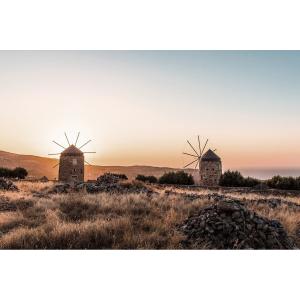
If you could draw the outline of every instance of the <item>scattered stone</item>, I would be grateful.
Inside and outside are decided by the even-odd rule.
[[[123,182],[128,178],[121,174],[107,173],[97,178],[97,181],[94,183],[86,183],[85,186],[87,193],[98,193],[102,192],[111,193],[120,193],[124,194],[135,193],[145,193],[149,195],[153,193],[153,191],[145,186],[145,185],[139,182]]]
[[[277,221],[264,218],[259,216],[253,212],[249,211],[240,201],[234,200],[223,200],[202,209],[195,215],[188,218],[179,228],[186,236],[183,246],[187,248],[197,248],[201,249],[205,248],[214,249],[296,249],[294,242],[288,236],[282,225]]]
[[[17,186],[13,184],[14,183],[10,181],[3,178],[0,178],[0,190],[14,191],[18,191],[18,190]]]
[[[0,212],[9,211],[15,211],[17,210],[17,206],[13,203],[9,202],[11,201],[1,199],[0,202]]]
[[[266,191],[270,189],[269,188],[267,184],[263,182],[260,183],[255,186],[254,187],[253,189],[262,191]]]
[[[149,195],[153,194],[154,192],[150,189],[140,183],[134,183],[136,182],[132,183],[127,183],[107,184],[86,184],[86,191],[89,193],[99,193],[104,192],[113,194],[114,193],[128,194],[131,193],[143,193]]]
[[[96,183],[98,186],[103,185],[113,185],[117,184],[122,181],[126,180],[128,178],[125,176],[120,174],[106,173],[103,175],[98,177]]]
[[[61,194],[62,193],[67,193],[71,192],[72,188],[70,184],[66,183],[62,184],[58,184],[52,187],[48,193],[52,194],[53,193]]]
[[[282,206],[286,206],[294,210],[300,210],[300,205],[296,203],[293,202],[280,199],[260,199],[256,200],[250,200],[249,203],[254,203],[258,205],[268,205],[269,207],[274,209]]]
[[[45,176],[44,176],[40,178],[40,181],[43,182],[47,182],[50,180]]]
[[[124,194],[135,193],[144,193],[151,196],[154,192],[143,184],[139,182],[122,182],[128,178],[121,174],[106,173],[98,178],[96,182],[79,183],[74,186],[67,183],[63,184],[58,184],[51,188],[48,193],[65,193],[85,191],[88,193],[104,193],[102,192],[111,193],[120,193]]]

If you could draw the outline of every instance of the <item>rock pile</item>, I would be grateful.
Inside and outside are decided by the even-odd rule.
[[[40,178],[40,181],[43,182],[47,182],[50,180],[45,176],[44,176]]]
[[[116,193],[126,194],[133,193],[144,193],[148,195],[154,194],[152,193],[154,192],[142,184],[138,183],[124,183],[120,182],[122,183],[110,184],[99,183],[93,184],[87,184],[85,185],[87,193],[97,193],[104,192],[113,194]]]
[[[70,184],[66,183],[61,183],[63,184],[58,184],[52,187],[49,192],[50,194],[55,193],[61,194],[62,193],[67,193],[71,192],[72,188]]]
[[[189,201],[193,201],[202,199],[206,199],[206,195],[204,195],[193,193],[184,193],[186,192],[180,193],[168,190],[167,190],[163,193],[167,196],[176,196],[180,197],[185,200]]]
[[[253,212],[246,209],[244,205],[239,201],[227,200],[223,200],[201,210],[196,215],[189,217],[179,229],[187,236],[182,246],[203,249],[203,248],[214,249],[294,249],[295,245],[286,233],[282,225],[277,221],[264,218],[259,216]]]
[[[126,180],[127,178],[126,176],[121,174],[106,173],[103,175],[98,177],[97,180],[97,185],[113,185],[117,184],[122,181]]]
[[[0,190],[14,191],[18,191],[18,190],[17,186],[13,184],[14,183],[8,180],[6,180],[2,178],[0,178]]]
[[[53,187],[48,193],[62,193],[77,192],[86,190],[86,192],[91,193],[99,193],[103,192],[110,193],[120,193],[124,194],[135,193],[146,193],[148,196],[154,192],[141,183],[137,182],[130,183],[128,182],[122,182],[127,179],[123,175],[107,173],[97,178],[99,179],[94,183],[89,182],[87,183],[80,183],[72,187],[71,185],[66,183],[64,184],[58,184]]]

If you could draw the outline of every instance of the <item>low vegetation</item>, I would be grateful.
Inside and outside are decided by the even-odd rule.
[[[266,184],[271,188],[286,190],[300,190],[300,177],[294,178],[295,177],[290,177],[274,176],[273,178],[266,181]]]
[[[187,172],[181,171],[177,171],[179,172],[172,172],[166,173],[159,178],[158,182],[161,184],[166,184],[185,185],[192,185],[194,184],[194,180],[192,175],[185,173]]]
[[[0,192],[0,248],[5,249],[183,249],[182,243],[186,237],[178,228],[187,218],[213,202],[215,197],[229,197],[244,201],[249,209],[266,218],[280,221],[290,236],[300,245],[299,236],[300,205],[299,195],[292,195],[282,192],[282,196],[275,195],[277,200],[283,203],[278,206],[271,206],[274,196],[271,194],[247,192],[240,189],[220,189],[216,192],[197,187],[171,187],[160,185],[152,186],[155,192],[151,194],[134,192],[118,193],[104,193],[89,194],[85,191],[62,194],[47,193],[53,187],[51,182],[44,183],[16,182],[19,192],[7,191]]]
[[[6,178],[23,179],[25,179],[27,177],[28,173],[26,169],[19,167],[18,167],[14,169],[2,168],[0,168],[0,179],[1,177]]]
[[[136,176],[136,180],[139,181],[145,182],[148,183],[157,183],[158,181],[158,179],[154,176],[150,176],[140,175],[140,174]]]
[[[261,181],[257,179],[249,177],[243,177],[241,173],[237,171],[231,171],[229,170],[223,173],[220,180],[220,184],[221,186],[230,187],[253,187],[261,183]]]
[[[226,187],[254,187],[260,184],[263,184],[269,188],[285,190],[300,190],[300,177],[283,177],[279,175],[267,180],[261,180],[249,177],[243,177],[241,173],[237,171],[232,171],[228,170],[222,175],[220,181],[220,185]]]

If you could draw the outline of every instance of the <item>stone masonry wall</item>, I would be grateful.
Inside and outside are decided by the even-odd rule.
[[[61,156],[60,160],[59,171],[59,181],[68,182],[83,182],[84,180],[84,157],[82,156],[73,156],[69,155],[71,156]]]
[[[221,162],[215,161],[203,161],[201,162],[200,171],[200,184],[204,186],[218,186],[219,184],[220,178],[222,174],[222,166]]]

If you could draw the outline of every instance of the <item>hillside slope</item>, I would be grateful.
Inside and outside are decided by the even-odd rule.
[[[30,177],[37,178],[41,178],[42,176],[46,176],[50,179],[55,179],[58,175],[58,167],[52,168],[58,163],[57,159],[36,156],[30,155],[24,155],[11,153],[3,151],[0,151],[0,167],[11,168],[22,167],[28,170]],[[166,172],[174,171],[178,171],[180,169],[176,169],[164,167],[140,166],[88,166],[88,164],[85,168],[85,180],[94,179],[103,174],[107,172],[121,173],[126,174],[129,179],[133,179],[139,174],[149,175],[160,176]],[[185,170],[193,175],[197,172],[191,169]]]

